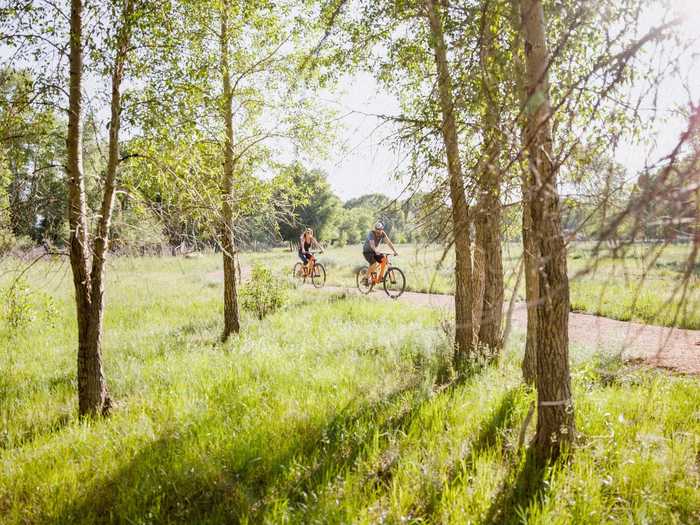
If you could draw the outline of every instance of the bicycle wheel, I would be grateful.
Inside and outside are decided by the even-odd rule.
[[[397,298],[404,293],[406,281],[404,274],[399,268],[391,267],[386,272],[384,279],[384,289],[387,295],[393,299]]]
[[[302,283],[306,282],[305,281],[304,271],[303,266],[301,262],[297,262],[294,267],[293,272],[293,279],[300,281]]]
[[[311,279],[312,283],[315,288],[321,288],[324,286],[326,279],[326,274],[325,269],[321,263],[315,264],[312,272]]]
[[[369,294],[373,288],[373,284],[369,281],[368,272],[368,267],[364,267],[359,270],[356,276],[356,282],[358,290],[363,294]]]

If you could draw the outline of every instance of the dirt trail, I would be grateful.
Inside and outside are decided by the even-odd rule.
[[[679,372],[700,375],[700,330],[689,330],[648,325],[611,319],[583,313],[571,313],[569,317],[569,330],[570,340],[573,344],[589,347],[600,348],[610,353],[621,352],[624,360],[642,363]],[[416,305],[448,309],[452,309],[454,299],[452,295],[406,292],[397,300]],[[516,303],[511,322],[515,330],[526,330],[526,309],[524,303]],[[329,292],[359,294],[356,288],[326,286],[320,293]],[[381,289],[369,294],[370,298],[378,300],[391,300]],[[213,272],[207,276],[213,280],[222,280],[222,272]],[[308,288],[312,293],[316,291],[312,288]]]

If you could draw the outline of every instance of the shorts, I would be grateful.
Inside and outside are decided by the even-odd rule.
[[[365,259],[369,264],[376,263],[380,263],[384,260],[385,256],[382,254],[377,254],[374,252],[363,252],[363,255]]]
[[[299,257],[304,264],[307,264],[309,260],[309,259],[313,257],[310,253],[305,253],[301,251],[299,251],[298,254]]]

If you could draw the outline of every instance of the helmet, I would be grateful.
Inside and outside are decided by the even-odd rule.
[[[377,230],[383,230],[384,228],[384,226],[382,222],[376,222],[374,226],[374,229]]]

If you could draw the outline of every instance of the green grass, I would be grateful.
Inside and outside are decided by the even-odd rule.
[[[242,336],[220,345],[221,287],[205,276],[217,266],[212,258],[198,260],[166,259],[117,260],[111,264],[104,349],[105,369],[117,408],[110,419],[82,423],[75,418],[75,333],[69,279],[64,266],[37,266],[27,274],[36,296],[36,321],[22,332],[0,332],[0,522],[5,523],[349,523],[519,523],[700,523],[700,386],[696,379],[626,368],[614,359],[583,348],[572,348],[578,443],[567,460],[547,469],[536,469],[516,447],[519,430],[533,395],[521,386],[518,363],[522,337],[516,336],[501,363],[462,384],[442,389],[435,380],[444,373],[446,347],[438,312],[394,302],[297,292],[284,310],[260,322],[245,314]],[[57,314],[43,318],[39,289],[53,296]]]
[[[685,295],[681,286],[685,264],[691,251],[689,246],[677,245],[665,247],[637,245],[627,251],[624,258],[614,259],[606,255],[593,258],[591,243],[575,243],[570,247],[568,265],[570,279],[572,309],[615,319],[700,330],[700,266],[696,266],[690,277]],[[417,292],[454,293],[454,255],[451,251],[439,268],[438,263],[444,253],[439,246],[422,247],[414,245],[399,246],[400,257],[393,259],[393,263],[405,271],[407,278],[407,290]],[[354,286],[356,270],[365,263],[359,246],[349,246],[341,248],[330,248],[318,258],[326,267],[329,286]],[[291,274],[291,269],[296,260],[296,254],[282,249],[261,253],[246,253],[242,255],[243,264],[249,266],[257,262],[268,265],[280,274]],[[511,294],[516,281],[521,249],[516,243],[505,243],[503,250],[506,283]],[[518,290],[518,300],[524,300],[524,278]]]

